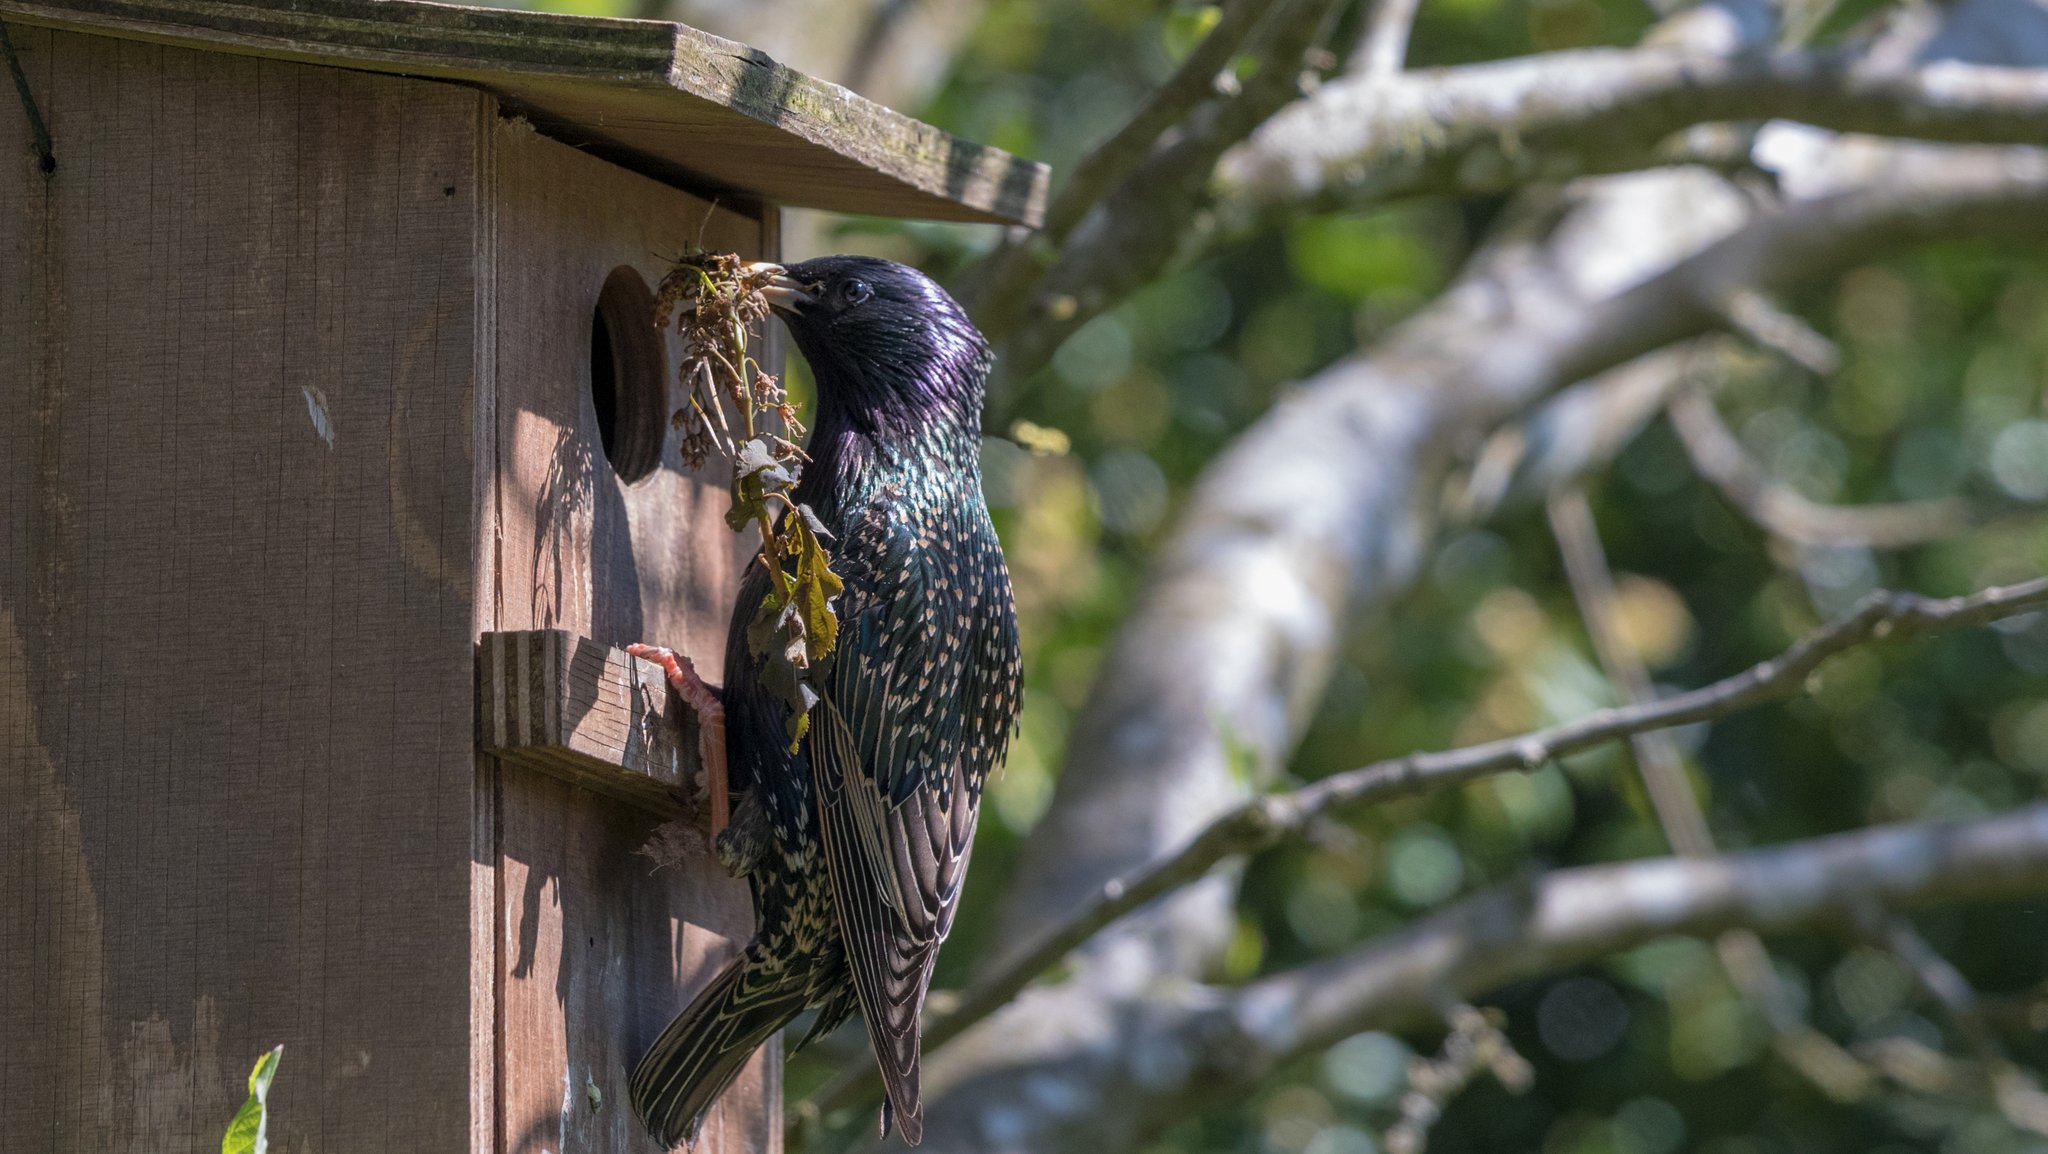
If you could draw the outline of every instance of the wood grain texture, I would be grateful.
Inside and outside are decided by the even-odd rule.
[[[695,712],[672,692],[660,665],[562,630],[485,632],[478,646],[478,726],[482,749],[504,760],[547,773],[669,819],[703,819],[707,805]]]
[[[759,51],[674,23],[577,17],[395,0],[298,0],[290,5],[216,0],[0,0],[0,15],[30,23],[301,61],[462,81],[485,87],[550,134],[661,178],[776,203],[854,213],[1039,224],[1049,178],[1045,166],[957,138],[835,86],[783,67]]]
[[[459,1150],[470,1144],[470,870],[474,786],[472,650],[475,539],[470,431],[481,92],[455,86],[15,26],[14,40],[62,155],[51,179],[37,170],[17,108],[0,117],[0,704],[0,1148],[211,1154],[257,1054],[284,1042],[270,1134],[277,1150]]]
[[[550,139],[519,122],[503,122],[493,135],[495,367],[491,575],[478,594],[493,605],[488,630],[560,630],[609,648],[642,641],[673,647],[718,670],[746,546],[722,521],[728,493],[716,472],[685,469],[672,436],[665,440],[660,467],[639,483],[622,483],[606,461],[591,395],[593,313],[606,280],[623,265],[656,284],[669,257],[699,239],[710,249],[763,256],[763,221],[706,203]],[[655,1151],[627,1104],[629,1071],[656,1034],[752,931],[748,892],[704,853],[662,868],[638,854],[657,822],[646,810],[498,758],[499,1042],[500,1151]],[[765,1152],[780,1149],[779,1064],[771,1044],[725,1098],[707,1130],[709,1152]],[[672,409],[679,349],[663,352],[662,413]]]

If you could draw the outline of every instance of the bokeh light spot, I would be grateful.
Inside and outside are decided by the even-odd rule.
[[[1546,991],[1537,1007],[1537,1024],[1540,1040],[1554,1055],[1564,1061],[1576,1063],[1589,1062],[1611,1051],[1624,1036],[1631,1018],[1627,1005],[1610,984],[1592,977],[1577,976],[1558,981]]]

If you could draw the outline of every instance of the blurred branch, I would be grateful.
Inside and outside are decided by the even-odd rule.
[[[2048,577],[1941,601],[1889,591],[1870,595],[1855,610],[1806,636],[1778,657],[1700,689],[1656,701],[1600,711],[1581,719],[1520,736],[1444,752],[1413,754],[1337,774],[1294,791],[1257,797],[1207,825],[1178,851],[1130,875],[1107,882],[1090,903],[1021,950],[999,959],[995,968],[970,986],[944,1013],[929,1013],[923,1032],[924,1048],[931,1053],[1006,1004],[1031,982],[1110,924],[1199,878],[1227,858],[1267,848],[1337,813],[1506,771],[1532,771],[1553,760],[1613,740],[1725,716],[1800,694],[1812,673],[1829,658],[1861,644],[1999,620],[2048,604]],[[871,1062],[857,1062],[795,1110],[801,1115],[822,1118],[879,1101],[880,1084]]]
[[[965,289],[965,300],[985,334],[998,345],[1006,379],[1020,379],[1041,367],[1067,335],[1108,306],[1151,280],[1182,250],[1218,159],[1276,111],[1300,96],[1303,74],[1349,0],[1278,0],[1265,6],[1243,49],[1256,63],[1250,77],[1228,91],[1211,91],[1191,107],[1178,109],[1169,102],[1141,108],[1139,116],[1148,119],[1181,110],[1169,133],[1150,133],[1159,142],[1132,167],[1122,155],[1103,157],[1104,167],[1122,170],[1121,179],[1069,202],[1067,211],[1085,209],[1044,264],[1017,264],[1016,246],[1000,249]],[[1184,67],[1169,83],[1194,83],[1196,76]],[[1148,126],[1140,125],[1133,137],[1146,137]]]
[[[1018,323],[1040,277],[1044,275],[1048,253],[1058,249],[1082,218],[1151,153],[1162,136],[1204,103],[1234,96],[1235,79],[1219,90],[1219,80],[1270,6],[1260,0],[1232,0],[1223,6],[1216,23],[1169,78],[1149,94],[1124,125],[1075,164],[1048,208],[1044,225],[1038,233],[1013,232],[976,270],[961,294],[986,332],[1000,338],[1007,327]]]
[[[1830,376],[1840,368],[1840,351],[1831,340],[1814,329],[1798,316],[1784,310],[1762,293],[1740,289],[1723,302],[1723,315],[1730,329],[1781,355],[1819,377]]]
[[[1601,666],[1623,707],[1634,708],[1653,703],[1657,693],[1638,655],[1618,632],[1616,588],[1584,490],[1575,486],[1553,495],[1548,506],[1549,519],[1579,612]],[[1694,794],[1680,753],[1667,728],[1634,731],[1627,737],[1656,819],[1674,853],[1687,857],[1708,857],[1717,852],[1705,816]]]
[[[910,13],[916,0],[879,0],[863,22],[860,34],[848,58],[847,69],[843,83],[856,91],[865,91],[883,57],[885,46],[903,18]]]
[[[1253,0],[1232,0],[1222,6],[1216,23],[1169,78],[1153,91],[1119,130],[1084,157],[1071,170],[1062,189],[1047,211],[1044,236],[1057,245],[1073,228],[1116,182],[1129,174],[1165,133],[1205,101],[1231,98],[1235,79],[1222,86],[1218,81],[1270,5]]]
[[[1117,1108],[1091,1120],[1100,1148],[1125,1148],[1143,1142],[1216,1101],[1244,1093],[1287,1063],[1360,1031],[1423,1029],[1450,1007],[1510,984],[1565,970],[1667,935],[1710,936],[1739,925],[1770,934],[1843,928],[1872,903],[1894,910],[2029,898],[2048,892],[2048,805],[1958,824],[1921,823],[1878,828],[1705,859],[1664,858],[1559,871],[1533,881],[1489,890],[1340,956],[1231,989],[1186,982],[1097,1027],[1115,1030],[1112,1060],[1098,1071],[1097,1091]],[[986,1078],[1016,1078],[1021,1071],[997,1067]],[[1045,1108],[1072,1118],[1075,1102]]]
[[[1573,51],[1388,77],[1374,74],[1341,77],[1274,117],[1219,162],[1214,189],[1223,215],[1240,227],[1279,211],[1326,211],[1422,194],[1500,191],[1526,182],[1632,169],[1654,163],[1659,144],[1682,128],[1719,121],[1787,119],[1839,131],[1953,142],[2048,144],[2048,70],[1942,63],[1916,69],[1867,66],[1855,57],[1813,52],[1729,53],[1649,47]]]
[[[1625,707],[1638,707],[1655,701],[1657,692],[1637,652],[1619,632],[1617,590],[1584,489],[1574,485],[1552,496],[1549,517],[1577,606],[1604,672]],[[1872,1078],[1866,1069],[1831,1039],[1805,1023],[1781,981],[1758,934],[1744,927],[1722,933],[1714,945],[1729,979],[1771,1027],[1774,1050],[1780,1058],[1835,1101],[1856,1101],[1868,1091]],[[1680,750],[1667,728],[1632,733],[1628,740],[1658,823],[1674,853],[1682,857],[1709,858],[1718,852],[1703,810],[1693,790]]]
[[[1421,0],[1375,0],[1372,6],[1365,35],[1349,66],[1353,74],[1382,78],[1399,74],[1403,69],[1413,25]]]
[[[1772,536],[1803,546],[1865,546],[1873,548],[1902,548],[1953,537],[1974,527],[1980,520],[1968,502],[1953,498],[1861,506],[1835,506],[1814,502],[1769,476],[1748,454],[1720,417],[1705,390],[1682,390],[1671,399],[1668,410],[1671,422],[1695,470],[1718,489],[1729,503]]]
[[[1206,1043],[1210,1076],[1189,1079],[1210,1095],[1222,1080],[1243,1085],[1279,1064],[1364,1029],[1404,1029],[1425,1021],[1444,998],[1469,999],[1506,984],[1565,969],[1666,934],[1712,935],[1740,925],[1767,934],[1842,926],[1871,903],[1890,909],[2032,897],[2048,891],[2048,804],[1966,823],[1895,825],[1700,860],[1667,858],[1559,871],[1528,887],[1509,887],[1480,894],[1384,939],[1337,958],[1233,990],[1209,1016],[1189,1015],[1171,1025]]]
[[[1141,878],[1149,861],[1172,858],[1242,804],[1247,786],[1274,776],[1318,698],[1342,623],[1361,605],[1383,604],[1405,585],[1422,555],[1434,498],[1457,451],[1562,386],[1722,325],[1716,303],[1743,286],[1771,293],[1919,243],[1954,236],[2036,237],[2048,196],[2048,163],[2026,150],[1983,150],[1820,199],[1786,203],[1673,264],[1665,245],[1683,173],[1572,190],[1554,212],[1518,220],[1439,300],[1400,326],[1370,355],[1345,359],[1292,391],[1207,467],[1155,557],[1146,588],[1106,654],[1088,704],[1076,718],[1052,803],[1026,842],[994,930],[996,940],[1038,943],[1107,897],[1113,878]],[[1230,924],[1226,878],[1194,883],[1090,947],[1063,986],[1035,991],[927,1057],[927,1134],[950,1150],[990,1149],[987,1126],[1022,1126],[1004,1148],[1112,1150],[1100,1129],[1116,1108],[1098,1092],[1104,1024],[1144,1010],[1162,981],[1203,971],[1221,949]],[[1371,789],[1396,793],[1432,763],[1428,757],[1398,761]],[[1035,1109],[1034,1095],[1058,1093],[1076,1104],[1070,1113]],[[1503,755],[1552,755],[1536,744]],[[992,958],[980,979],[1014,963]]]
[[[1659,351],[1564,388],[1542,402],[1524,418],[1494,432],[1476,455],[1469,471],[1447,499],[1450,515],[1462,522],[1478,522],[1571,485],[1609,464],[1665,407],[1670,397],[1694,377],[1697,360],[1717,354],[1712,345],[1725,338],[1707,337]]]
[[[1447,1015],[1451,1028],[1437,1056],[1412,1060],[1408,1072],[1409,1091],[1399,1101],[1399,1118],[1387,1132],[1383,1144],[1389,1154],[1423,1154],[1429,1133],[1441,1116],[1444,1108],[1481,1073],[1490,1073],[1510,1093],[1525,1093],[1534,1082],[1533,1066],[1517,1052],[1503,1031],[1507,1018],[1501,1010],[1459,1004]]]
[[[2048,1098],[2031,1075],[2011,1061],[1984,1016],[1975,991],[1963,974],[1934,948],[1901,916],[1880,917],[1873,936],[1911,971],[1922,988],[1944,1007],[1959,1034],[1977,1057],[1991,1089],[1992,1102],[2011,1124],[2039,1135],[2048,1135]]]

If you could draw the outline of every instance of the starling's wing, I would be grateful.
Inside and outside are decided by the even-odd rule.
[[[906,1139],[914,1142],[922,1129],[918,1092],[918,1021],[939,945],[950,929],[968,862],[982,784],[1003,748],[973,739],[980,713],[1003,708],[1003,736],[1014,710],[1015,641],[1007,578],[984,519],[958,530],[945,515],[924,520],[905,503],[884,502],[841,543],[839,561],[847,581],[836,655],[821,676],[808,746],[841,929],[855,987],[897,1119]],[[991,674],[984,657],[1006,647],[1011,658]],[[1002,636],[993,646],[982,636],[992,629]]]

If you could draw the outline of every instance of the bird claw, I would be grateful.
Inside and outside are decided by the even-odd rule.
[[[625,652],[635,657],[651,661],[663,668],[668,682],[681,699],[697,716],[699,750],[709,802],[711,835],[715,840],[730,822],[730,812],[725,743],[725,725],[722,701],[715,690],[698,675],[691,660],[669,648],[645,644],[625,646]]]

